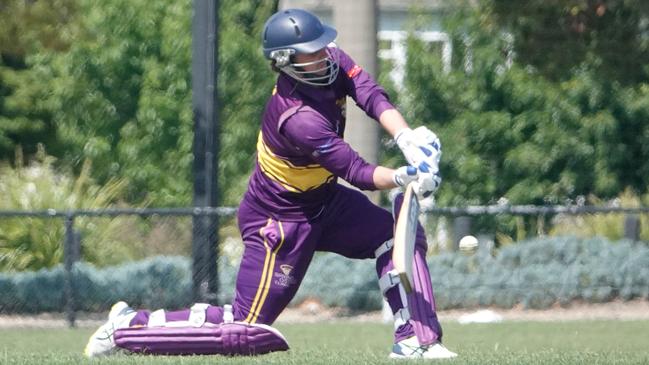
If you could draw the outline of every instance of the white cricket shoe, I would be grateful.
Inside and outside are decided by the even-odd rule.
[[[389,357],[395,359],[448,359],[457,357],[457,354],[449,350],[440,342],[436,342],[430,345],[420,346],[415,336],[401,341],[393,345],[393,349]]]
[[[131,320],[137,313],[123,301],[119,301],[112,306],[108,316],[108,321],[97,329],[90,338],[84,350],[84,355],[88,357],[92,357],[112,354],[116,347],[113,336],[114,332],[118,329],[128,327]]]

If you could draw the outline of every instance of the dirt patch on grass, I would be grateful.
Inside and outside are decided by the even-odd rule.
[[[538,310],[534,310],[518,308],[508,309],[488,308],[502,316],[504,321],[559,321],[582,320],[649,320],[649,301],[642,300],[625,302],[618,301],[606,303],[593,304],[589,303],[574,303],[567,307],[556,306],[548,309]],[[444,311],[440,314],[441,320],[456,320],[463,315],[475,311],[457,310]]]
[[[516,307],[511,309],[491,308],[486,308],[443,310],[437,313],[441,321],[456,321],[462,316],[473,313],[479,310],[488,309],[501,316],[504,321],[560,321],[583,320],[649,320],[649,301],[643,300],[634,300],[625,302],[619,301],[595,304],[587,303],[573,303],[567,307],[556,306],[551,308],[539,310],[533,310]],[[280,315],[277,322],[313,322],[339,320],[379,322],[384,321],[391,321],[389,313],[383,311],[356,313],[340,308],[327,308],[313,301],[302,304],[296,307],[288,309]]]

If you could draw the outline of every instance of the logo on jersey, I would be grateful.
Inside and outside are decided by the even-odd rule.
[[[354,65],[352,69],[348,71],[347,75],[348,75],[349,78],[352,78],[358,75],[362,70],[362,69],[360,66],[356,65]]]
[[[292,266],[287,264],[282,264],[284,265],[280,265],[280,269],[284,275],[290,275],[290,274],[293,269],[293,267]]]
[[[275,284],[279,286],[287,287],[296,283],[296,279],[290,274],[293,270],[293,266],[286,264],[280,265],[280,266],[281,272],[274,273],[275,279]]]

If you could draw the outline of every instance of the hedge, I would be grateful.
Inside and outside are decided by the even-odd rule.
[[[548,237],[520,242],[492,252],[481,250],[472,255],[457,253],[446,253],[428,258],[438,309],[486,307],[506,308],[521,304],[524,308],[546,308],[555,304],[566,305],[578,300],[593,303],[616,300],[649,299],[649,248],[646,244],[626,241],[611,242],[601,238]],[[125,300],[135,307],[156,308],[179,308],[191,305],[191,262],[185,257],[156,257],[144,261],[100,269],[84,263],[76,264],[73,271],[73,281],[76,293],[77,310],[94,312],[107,310],[116,300]],[[373,260],[351,260],[330,253],[321,253],[316,255],[304,280],[292,303],[297,304],[311,297],[328,306],[346,307],[355,310],[376,310],[381,308],[382,301],[378,288]],[[0,273],[0,313],[30,313],[62,311],[64,307],[64,272],[62,266],[51,270],[42,270],[34,272]],[[222,259],[219,266],[220,288],[219,302],[231,302],[237,270],[236,265]]]

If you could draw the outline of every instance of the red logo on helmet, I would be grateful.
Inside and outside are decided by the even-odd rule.
[[[359,66],[357,65],[353,65],[355,66],[347,73],[350,78],[352,78],[358,75],[362,70],[363,69]]]

